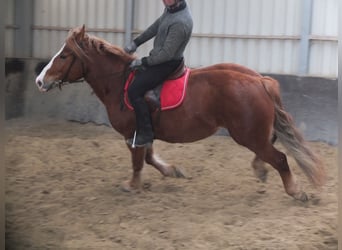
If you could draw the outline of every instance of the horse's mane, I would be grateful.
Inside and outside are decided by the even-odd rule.
[[[81,28],[75,28],[70,31],[66,40],[66,43],[71,50],[80,58],[84,60],[84,59],[89,58],[85,50],[94,49],[97,53],[102,54],[110,54],[116,56],[120,58],[125,62],[129,62],[136,58],[135,56],[127,53],[122,49],[118,46],[114,45],[103,39],[90,35],[86,33],[84,35],[81,39],[81,41],[77,41],[79,40],[77,36],[81,33]]]

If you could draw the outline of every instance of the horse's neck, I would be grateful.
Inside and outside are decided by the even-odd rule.
[[[127,125],[129,120],[132,119],[132,115],[127,108],[122,110],[121,104],[123,98],[125,75],[125,66],[121,67],[115,66],[112,62],[104,60],[105,61],[97,61],[101,63],[93,63],[89,69],[88,73],[85,78],[88,83],[94,92],[106,108],[109,120],[113,128],[120,133],[126,137],[130,135],[128,133],[129,131]]]
[[[97,96],[106,106],[114,102],[119,104],[123,92],[125,76],[125,65],[119,62],[115,62],[107,56],[98,57],[91,62],[88,66],[88,73],[86,76],[86,80],[89,84]]]

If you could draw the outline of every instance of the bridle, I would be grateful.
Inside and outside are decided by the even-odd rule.
[[[62,79],[63,80],[56,81],[55,85],[56,83],[61,91],[62,86],[69,84],[80,82],[82,82],[84,81],[84,77],[83,77],[77,80],[70,82],[71,81],[67,81],[67,79],[74,64],[76,60],[77,59],[75,54],[73,52],[72,54],[73,58],[67,70]],[[85,70],[84,64],[85,63],[81,62],[82,66],[82,75],[85,76],[86,71]],[[52,85],[51,88],[53,87]]]
[[[81,63],[82,67],[82,73],[83,77],[77,80],[73,81],[68,81],[67,79],[73,66],[76,61],[77,57],[73,52],[72,54],[73,58],[66,72],[61,80],[56,81],[54,85],[58,85],[58,86],[61,91],[62,86],[74,83],[83,82],[85,81],[86,72],[84,62],[83,64],[83,60]],[[129,73],[129,69],[128,64],[123,70],[115,72],[113,72],[99,76],[96,76],[97,79],[102,78],[104,78],[110,76],[124,76],[124,82],[125,82],[127,78]],[[53,86],[50,87],[50,88],[51,89]]]
[[[73,58],[71,63],[68,68],[68,69],[65,74],[61,81],[62,82],[67,82],[66,80],[68,77],[72,67],[76,60],[76,56],[73,54],[72,53]],[[83,62],[82,65],[83,67]]]
[[[77,55],[73,52],[72,51],[72,56],[73,56],[72,60],[67,70],[62,79],[57,81],[48,88],[51,89],[57,85],[60,90],[62,89],[62,86],[74,83],[80,82],[84,82],[85,80],[86,72],[84,63],[81,59],[82,71],[82,73],[83,77],[77,80],[71,82],[67,80],[71,70],[75,63],[77,58]],[[129,74],[131,71],[130,66],[129,68],[130,63],[128,63],[124,68],[123,70],[106,74],[100,76],[96,76],[97,79],[106,77],[111,76],[121,77],[123,76],[122,86],[122,90],[120,104],[120,110],[123,110],[124,104],[124,100],[123,102],[124,96],[124,90],[125,84]]]

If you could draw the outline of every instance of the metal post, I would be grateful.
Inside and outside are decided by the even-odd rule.
[[[134,20],[134,0],[125,0],[126,5],[125,6],[125,11],[126,9],[125,15],[126,13],[125,22],[125,44],[127,44],[131,42],[132,41],[132,37]]]
[[[32,35],[33,13],[33,0],[15,0],[15,25],[19,28],[15,30],[14,47],[15,57],[32,57],[32,41],[33,37]]]
[[[306,75],[308,72],[309,67],[310,51],[310,43],[311,27],[312,17],[313,5],[313,1],[311,0],[302,0],[301,9],[301,18],[301,37],[299,51],[299,64],[298,71],[299,75]]]

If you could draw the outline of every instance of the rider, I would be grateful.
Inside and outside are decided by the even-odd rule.
[[[190,11],[185,0],[163,0],[165,7],[163,14],[149,27],[141,34],[133,40],[130,44],[125,47],[126,53],[134,53],[138,47],[155,36],[153,48],[150,52],[149,56],[133,60],[129,68],[137,70],[135,77],[128,90],[128,97],[135,111],[137,130],[134,145],[142,147],[153,142],[154,136],[149,110],[147,104],[144,99],[144,94],[149,90],[154,88],[165,80],[171,73],[177,69],[183,61],[183,55],[185,48],[188,43],[192,33],[193,23]],[[132,146],[133,138],[128,141]]]

